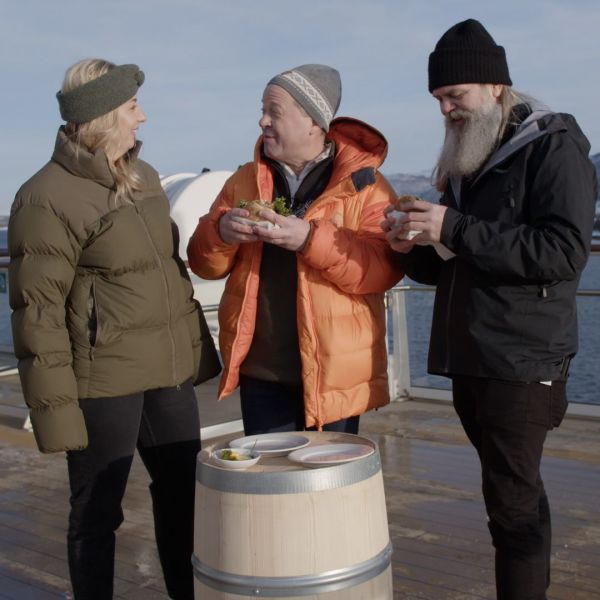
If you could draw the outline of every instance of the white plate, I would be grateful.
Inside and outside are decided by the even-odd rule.
[[[232,220],[242,224],[248,224],[246,225],[261,227],[267,229],[274,229],[279,228],[279,225],[270,222],[265,220],[261,221],[258,221],[243,217],[238,216],[234,214],[231,218]]]
[[[266,434],[261,434],[239,438],[230,442],[230,447],[232,447],[252,449],[259,454],[267,456],[283,456],[295,450],[303,448],[309,444],[310,440],[303,436],[284,433],[270,433]]]
[[[345,463],[369,456],[374,452],[374,447],[364,444],[354,444],[335,443],[330,444],[314,446],[297,450],[288,455],[288,460],[310,467],[320,467],[331,466]]]

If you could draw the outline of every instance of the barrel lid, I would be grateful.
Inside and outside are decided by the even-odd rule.
[[[259,464],[247,471],[230,471],[213,466],[210,462],[208,452],[201,453],[198,459],[196,477],[198,483],[209,488],[225,492],[251,494],[289,494],[308,493],[339,488],[358,483],[376,475],[381,471],[381,460],[377,445],[367,438],[345,434],[322,432],[302,432],[310,437],[315,445],[329,440],[336,442],[353,440],[355,443],[368,444],[374,448],[374,452],[368,456],[349,462],[332,466],[317,468],[304,468],[290,462],[286,457],[274,458],[261,457]]]

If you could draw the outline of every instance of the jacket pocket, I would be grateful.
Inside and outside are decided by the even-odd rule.
[[[566,381],[559,380],[552,383],[552,391],[551,424],[553,428],[558,427],[562,422],[568,407],[568,401],[566,391]]]
[[[566,381],[556,380],[549,384],[538,382],[533,382],[528,385],[530,391],[529,398],[529,408],[528,421],[542,425],[548,430],[550,430],[560,425],[566,412],[568,404],[566,392]]]
[[[93,349],[96,346],[98,330],[98,317],[97,308],[96,291],[95,280],[93,280],[90,289],[88,300],[88,337],[90,345]]]

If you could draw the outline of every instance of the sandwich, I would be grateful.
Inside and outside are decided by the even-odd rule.
[[[290,212],[288,207],[286,205],[284,196],[278,196],[273,202],[269,202],[262,200],[251,200],[253,201],[242,200],[238,203],[238,207],[247,210],[250,214],[249,219],[255,221],[261,221],[259,214],[262,209],[269,209],[283,216],[289,216]]]
[[[393,204],[397,210],[402,211],[402,207],[406,202],[411,201],[417,200],[421,199],[416,196],[412,195],[403,195],[396,197],[395,200],[394,199]]]
[[[249,217],[240,217],[236,216],[232,218],[241,223],[263,227],[270,229],[280,227],[268,221],[261,219],[259,212],[264,209],[269,209],[283,216],[289,216],[290,212],[286,205],[284,196],[278,196],[273,202],[269,202],[262,200],[240,200],[236,207],[246,209],[249,213]]]
[[[401,209],[406,202],[414,200],[418,200],[419,198],[413,195],[401,195],[396,198],[392,203],[395,208],[394,210],[390,211],[387,215],[388,218],[393,218],[397,225],[399,220],[407,213]],[[401,236],[403,239],[410,240],[412,239],[420,233],[419,231],[411,230],[412,231],[403,232]]]

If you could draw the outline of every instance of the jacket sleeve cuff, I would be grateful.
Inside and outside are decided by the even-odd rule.
[[[51,453],[69,450],[80,450],[86,448],[88,444],[88,436],[83,413],[77,403],[70,403],[52,407],[35,408],[30,410],[30,418],[38,448],[43,453]]]
[[[309,230],[305,239],[302,245],[298,248],[297,252],[302,253],[303,251],[307,246],[312,236],[314,229],[314,221],[312,220],[310,221],[309,222]]]
[[[457,248],[455,243],[456,233],[460,228],[460,223],[464,216],[462,213],[452,208],[448,207],[444,215],[440,237],[440,242],[447,248],[456,254]]]

